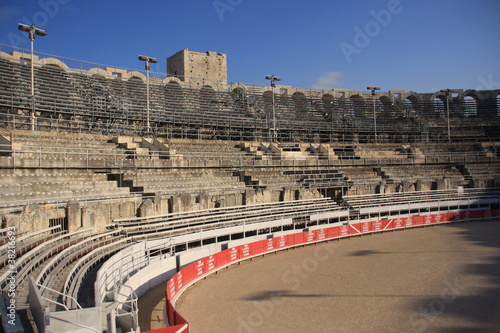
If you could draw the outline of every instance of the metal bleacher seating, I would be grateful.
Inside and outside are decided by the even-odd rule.
[[[46,59],[35,64],[35,101],[36,131],[30,129],[31,96],[29,63],[22,57],[16,60],[2,52],[0,59],[0,218],[5,217],[5,224],[22,220],[31,207],[42,207],[44,211],[57,211],[57,218],[45,216],[41,229],[16,235],[18,309],[27,308],[28,277],[33,275],[51,311],[95,306],[93,273],[99,265],[117,252],[141,241],[158,241],[189,235],[198,238],[193,242],[186,241],[158,251],[167,256],[203,244],[202,234],[220,230],[223,239],[231,239],[223,230],[249,225],[243,234],[265,235],[283,231],[321,228],[319,224],[348,222],[349,217],[357,218],[366,213],[380,214],[381,206],[389,211],[411,203],[429,209],[444,201],[493,200],[499,196],[500,174],[495,128],[499,117],[453,117],[454,134],[449,143],[446,137],[446,122],[437,116],[432,102],[422,102],[417,109],[396,97],[378,112],[378,139],[373,128],[372,101],[360,96],[348,97],[285,87],[276,95],[277,139],[271,137],[272,105],[270,91],[248,86],[243,94],[235,93],[232,87],[190,86],[170,77],[150,77],[150,110],[151,130],[146,130],[146,84],[142,74],[114,68],[72,69]],[[8,271],[5,256],[8,247],[4,237],[0,241],[0,289],[6,290]],[[101,202],[115,199],[130,204],[127,211],[117,204],[97,208]],[[78,221],[68,227],[68,212],[75,201]],[[417,182],[432,183],[426,191],[415,190]],[[158,205],[150,210],[146,204]],[[7,231],[2,224],[1,236]]]

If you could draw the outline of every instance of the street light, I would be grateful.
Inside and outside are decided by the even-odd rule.
[[[442,89],[444,90],[440,90],[440,92],[444,92],[446,96],[446,101],[447,119],[447,130],[448,142],[451,142],[451,138],[450,121],[449,102],[449,97],[451,90],[449,89]]]
[[[376,144],[377,142],[377,120],[376,116],[375,97],[375,92],[376,90],[380,90],[380,87],[376,86],[368,86],[367,89],[370,90],[371,90],[372,94],[373,108],[374,126],[374,140]]]
[[[30,114],[31,130],[34,131],[35,129],[35,100],[34,77],[34,40],[36,36],[45,36],[48,34],[43,30],[38,28],[33,24],[30,26],[20,23],[18,25],[18,29],[29,33],[31,52],[30,69],[31,67],[31,90],[32,106]]]
[[[148,134],[150,131],[150,117],[149,96],[149,77],[150,63],[158,63],[158,59],[151,57],[142,55],[138,55],[138,59],[142,61],[145,61],[145,66],[147,81],[146,80],[147,89],[147,93],[146,91],[147,97],[147,107],[146,105],[147,118],[146,125]]]
[[[281,81],[281,78],[277,76],[273,75],[266,75],[266,79],[271,81],[272,93],[272,112],[273,122],[272,135],[272,139],[275,143],[277,140],[277,134],[276,121],[275,104],[274,89],[276,85],[275,82],[277,81]]]

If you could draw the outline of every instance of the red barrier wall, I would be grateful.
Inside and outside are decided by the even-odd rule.
[[[405,228],[411,228],[421,226],[462,221],[469,221],[477,219],[500,217],[500,210],[476,210],[451,213],[446,213],[418,216],[400,217],[389,219],[362,222],[291,234],[263,240],[231,248],[201,259],[187,266],[173,276],[166,284],[166,294],[167,320],[173,326],[163,329],[151,331],[157,333],[189,332],[187,321],[175,310],[172,301],[187,287],[198,280],[215,271],[233,263],[253,257],[287,248],[334,239],[349,237],[356,235],[367,234],[389,230]]]

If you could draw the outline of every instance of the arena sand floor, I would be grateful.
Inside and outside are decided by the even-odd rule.
[[[177,301],[176,308],[189,321],[191,333],[230,332],[406,332],[438,332],[447,333],[470,332],[500,332],[500,221],[453,224],[375,234],[306,246],[261,257],[224,269],[191,287]],[[140,299],[139,306],[143,330],[161,327],[160,317],[163,309],[163,284]]]

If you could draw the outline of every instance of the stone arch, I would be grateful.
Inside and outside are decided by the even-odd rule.
[[[413,94],[409,94],[404,100],[404,104],[405,114],[408,117],[416,117],[418,113],[418,111],[420,104],[420,98]]]
[[[356,94],[349,97],[350,106],[348,114],[352,115],[357,118],[366,117],[365,101],[363,97],[359,94]]]
[[[63,69],[69,69],[69,68],[65,63],[58,59],[54,58],[44,58],[40,60],[41,65],[43,66],[48,65],[52,65],[57,66]]]
[[[478,97],[476,91],[472,90],[468,90],[463,93],[463,100],[462,104],[463,116],[468,117],[474,117],[478,115],[479,98]]]
[[[130,99],[131,105],[131,111],[137,112],[141,117],[145,117],[145,112],[143,112],[146,108],[146,83],[144,79],[139,76],[132,76],[127,80],[125,82],[126,92]],[[143,121],[146,119],[142,119]]]
[[[92,68],[87,71],[87,72],[91,74],[96,74],[104,76],[109,76],[109,73],[103,69],[99,68]]]
[[[177,77],[169,76],[163,79],[162,79],[161,83],[164,84],[168,84],[172,82],[175,83],[182,84],[182,81]]]
[[[230,86],[230,94],[232,98],[232,109],[237,112],[247,114],[250,116],[255,116],[255,109],[254,107],[255,103],[248,98],[246,87],[240,84],[234,84]]]
[[[109,80],[105,78],[110,75],[107,72],[97,68],[93,68],[87,72],[92,73],[85,85],[81,90],[82,98],[90,109],[89,120],[93,122],[99,122],[107,117],[114,96],[108,84]]]
[[[500,116],[500,92],[498,92],[496,96],[496,116]]]
[[[165,108],[167,112],[171,112],[175,113],[183,110],[183,92],[181,84],[176,80],[171,80],[165,84],[164,88],[165,104]]]
[[[385,115],[390,116],[388,115],[392,115],[392,101],[390,97],[388,96],[380,96],[377,100],[377,114]]]
[[[137,79],[141,80],[144,84],[146,82],[147,78],[146,76],[139,72],[135,71],[130,71],[132,72],[129,72],[128,80]],[[138,82],[137,80],[136,82]]]
[[[199,95],[199,100],[202,113],[203,112],[209,112],[215,110],[217,106],[217,102],[216,93],[213,87],[209,85],[205,85],[200,88]]]
[[[307,100],[305,94],[302,92],[296,92],[292,94],[292,99],[294,103],[295,111],[296,115],[307,112]]]
[[[322,97],[322,101],[325,119],[328,119],[333,120],[335,116],[334,114],[335,104],[335,99],[333,95],[331,94],[324,94]]]
[[[71,79],[70,78],[66,69],[60,66],[60,61],[54,61],[54,63],[49,62],[42,66],[36,68],[35,81],[36,81],[35,88],[36,93],[40,95],[40,99],[48,98],[43,102],[49,106],[50,111],[42,111],[41,115],[45,117],[51,117],[62,118],[64,113],[67,112],[67,108],[63,106],[66,103],[58,103],[58,101],[56,100],[63,101],[71,100],[74,91],[76,90]],[[57,89],[57,93],[54,102],[54,89]]]
[[[440,116],[446,114],[447,110],[446,106],[447,100],[446,102],[447,97],[443,94],[438,94],[440,95],[435,95],[432,101],[433,109],[436,116]]]
[[[247,97],[247,92],[245,88],[240,86],[231,86],[230,89],[230,91],[234,99],[240,101],[245,101]]]

